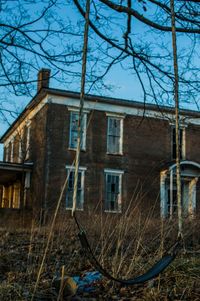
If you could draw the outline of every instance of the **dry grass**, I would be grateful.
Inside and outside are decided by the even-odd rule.
[[[150,211],[147,216],[141,216],[136,208],[124,216],[91,214],[84,220],[83,225],[86,230],[93,249],[101,264],[117,277],[128,278],[142,273],[150,267],[176,239],[177,227],[175,223],[167,221],[163,223],[159,220],[154,220]],[[105,279],[95,293],[85,295],[83,301],[92,298],[98,300],[200,300],[200,255],[199,251],[200,241],[198,232],[199,226],[199,221],[189,222],[185,221],[185,244],[186,254],[182,250],[172,265],[161,275],[156,279],[142,286],[136,286],[124,288]],[[33,222],[29,229],[25,229],[5,228],[0,228],[0,301],[12,300],[18,301],[31,299],[43,255],[45,250],[50,227],[39,227]],[[53,278],[60,273],[61,267],[65,265],[65,274],[70,275],[79,275],[88,270],[92,270],[91,266],[83,256],[77,236],[77,230],[73,221],[60,215],[54,228],[35,296],[33,300],[57,300],[57,293],[52,285]]]

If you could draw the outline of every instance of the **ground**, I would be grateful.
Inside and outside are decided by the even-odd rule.
[[[47,249],[47,244],[50,226],[40,227],[34,223],[30,228],[1,227],[0,232],[0,300],[4,301],[11,300],[19,301],[26,300],[75,300],[158,300],[200,300],[200,239],[194,230],[198,225],[191,227],[184,240],[186,244],[180,248],[178,255],[171,266],[157,278],[143,285],[124,287],[105,278],[95,284],[91,292],[79,292],[71,298],[66,288],[63,296],[59,286],[55,286],[55,279],[59,279],[62,270],[64,276],[83,276],[85,272],[95,270],[83,255],[77,235],[77,230],[72,221],[66,225],[62,223],[54,229]],[[134,231],[127,230],[127,223],[123,224],[125,220],[120,220],[120,226],[111,227],[110,223],[103,227],[97,226],[89,228],[89,223],[85,226],[94,251],[101,263],[114,275],[127,278],[142,273],[147,269],[158,259],[169,244],[175,239],[174,230],[176,226],[168,226],[162,228],[163,241],[160,235],[155,235],[158,224],[154,227],[150,227],[151,222],[145,226],[145,235],[141,236],[144,226],[140,230],[133,225]],[[35,285],[43,258],[44,261],[36,288]],[[96,230],[101,228],[100,233]],[[44,259],[45,250],[46,254]],[[34,288],[35,292],[33,297]]]

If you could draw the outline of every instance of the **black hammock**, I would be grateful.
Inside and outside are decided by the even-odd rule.
[[[177,254],[179,246],[180,246],[180,239],[178,238],[175,244],[170,248],[171,252],[166,252],[166,254],[145,273],[144,274],[131,279],[119,279],[112,276],[107,270],[103,268],[96,258],[91,248],[89,243],[85,232],[80,226],[75,216],[76,215],[74,215],[76,223],[79,229],[79,234],[78,234],[82,248],[90,262],[101,274],[109,279],[122,284],[124,285],[128,285],[141,284],[154,278],[157,276],[167,268],[172,262],[175,258]]]

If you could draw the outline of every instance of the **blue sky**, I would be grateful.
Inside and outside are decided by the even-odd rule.
[[[140,83],[131,66],[132,62],[131,59],[126,59],[120,64],[114,65],[104,79],[105,86],[90,92],[97,94],[101,93],[106,96],[110,96],[120,98],[124,98],[132,100],[143,101],[144,98]],[[137,21],[132,19],[132,26],[133,30],[132,34],[133,40],[137,42],[137,47],[142,46],[145,52],[148,48],[151,53],[158,54],[166,54],[171,51],[171,34],[156,32],[143,25]],[[83,20],[77,12],[77,9],[73,6],[71,1],[64,1],[60,0],[60,5],[52,13],[49,17],[53,25],[54,18],[60,18],[60,20],[67,24],[70,22],[72,30],[76,30],[80,25],[83,30]],[[91,58],[87,70],[89,76],[94,68],[96,73],[102,74],[103,69],[101,61],[95,65],[95,61],[97,57],[101,60],[104,54],[100,53],[98,49],[103,41],[97,41],[94,32],[90,31],[89,50]],[[19,113],[31,99],[31,96],[24,95],[14,96],[12,92],[1,90],[1,100],[5,94],[6,102],[1,105],[5,108],[10,109]],[[115,38],[119,40],[119,42],[123,40],[123,16],[118,20],[113,12],[109,17],[110,27],[106,29],[105,20],[99,22],[99,28],[104,33],[112,33]],[[62,77],[62,73],[60,70],[51,80],[50,87],[57,87],[63,89],[80,91],[80,78],[70,81],[70,75],[66,75]],[[70,36],[69,40],[55,39],[51,39],[52,51],[55,51],[70,44],[78,50],[81,50],[83,40],[81,36],[75,37]],[[187,62],[187,57],[181,57],[184,52],[189,55],[191,47],[190,37],[177,35],[178,39],[179,63],[181,69]],[[27,15],[36,15],[46,5],[46,1],[42,2],[38,1],[32,3],[34,6],[33,12],[30,8],[31,1],[25,1],[28,8]],[[15,14],[10,14],[9,18],[11,23],[15,24],[17,17],[17,12],[16,7],[17,1],[7,1],[8,7]],[[29,73],[29,80],[36,80],[37,76],[37,70],[42,67],[50,67],[40,60],[36,60],[37,68]],[[2,135],[9,126],[2,117],[0,120],[0,135]],[[199,69],[199,57],[195,54],[191,59],[190,63]],[[67,66],[67,68],[80,73],[81,67],[80,61],[77,65]],[[148,4],[147,7],[147,12],[141,11],[151,17],[153,17],[155,13]],[[140,69],[143,82],[147,87],[147,77],[141,66]],[[182,106],[191,109],[196,109],[195,105],[187,102],[182,103]],[[32,83],[31,91],[32,96],[36,93],[36,83]],[[23,58],[28,60],[31,58],[31,54],[25,53]],[[101,14],[107,15],[106,9],[97,11]],[[6,115],[10,123],[15,119],[9,115]],[[187,90],[180,96],[186,100]],[[172,59],[165,60],[165,65],[172,63]],[[115,55],[116,51],[111,49],[109,55]],[[86,86],[86,93],[91,84],[88,82]],[[36,30],[40,24],[34,25]],[[153,100],[149,97],[147,103]],[[172,98],[168,101],[172,105]],[[161,94],[158,94],[158,102]],[[2,148],[1,146],[0,154],[2,154]],[[111,90],[107,88],[106,87],[111,87]],[[198,40],[196,48],[199,44]]]

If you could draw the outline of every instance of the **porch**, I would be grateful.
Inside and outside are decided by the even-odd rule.
[[[16,209],[25,208],[27,204],[28,193],[30,186],[31,177],[31,173],[33,165],[32,163],[20,163],[0,162],[0,208],[5,209]]]

